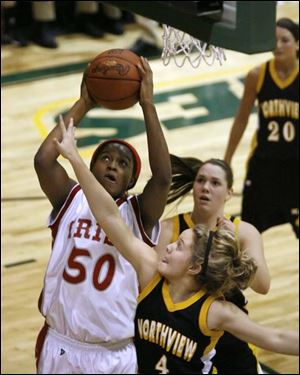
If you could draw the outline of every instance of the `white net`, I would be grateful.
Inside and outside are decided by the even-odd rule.
[[[211,66],[217,61],[218,61],[221,66],[226,59],[225,51],[221,48],[212,45],[195,38],[185,32],[164,24],[163,27],[163,49],[161,58],[162,58],[164,65],[168,65],[172,58],[178,67],[182,67],[187,59],[194,68],[198,68],[202,61]]]

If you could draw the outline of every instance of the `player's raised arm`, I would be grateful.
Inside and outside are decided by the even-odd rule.
[[[34,166],[42,189],[48,198],[54,209],[54,210],[58,211],[72,188],[76,182],[70,179],[66,171],[58,161],[59,152],[53,143],[53,138],[62,139],[61,126],[63,120],[61,116],[58,123],[48,135],[39,148],[34,159]],[[77,125],[87,112],[95,106],[95,104],[89,96],[83,75],[81,86],[81,94],[79,98],[64,117],[64,120],[67,124],[73,117],[74,124]]]
[[[141,57],[141,62],[138,66],[143,79],[142,79],[140,95],[140,104],[143,111],[146,129],[147,137],[149,161],[152,175],[139,198],[142,220],[146,232],[150,235],[153,227],[163,213],[166,203],[168,193],[171,182],[171,166],[169,153],[166,141],[161,127],[153,100],[153,73],[147,60]]]

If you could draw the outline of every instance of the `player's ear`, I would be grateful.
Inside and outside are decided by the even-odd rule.
[[[196,275],[200,273],[202,269],[202,265],[199,263],[195,264],[191,264],[188,268],[188,273],[191,275]]]
[[[228,188],[227,197],[226,195],[225,201],[227,201],[232,197],[233,193],[233,189],[231,187],[229,190]]]
[[[128,184],[127,190],[131,189],[134,185],[135,184],[135,180],[134,176],[132,176]]]

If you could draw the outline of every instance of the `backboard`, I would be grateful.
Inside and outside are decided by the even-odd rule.
[[[196,38],[211,44],[224,48],[250,54],[255,53],[271,51],[275,48],[276,8],[276,1],[107,1],[105,2],[131,12],[157,21],[160,23],[169,25],[185,32]]]

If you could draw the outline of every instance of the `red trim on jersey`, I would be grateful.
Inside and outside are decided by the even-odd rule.
[[[155,245],[145,232],[142,222],[140,214],[140,211],[137,197],[138,196],[134,195],[129,199],[133,208],[137,221],[142,237],[144,242],[149,245],[149,246],[154,247]]]
[[[63,216],[66,211],[70,205],[74,197],[81,188],[80,185],[74,185],[76,186],[72,189],[63,206],[51,225],[49,225],[50,228],[52,232],[52,236],[53,242],[56,237],[57,231],[58,231],[58,227]]]
[[[115,201],[117,205],[119,207],[125,202],[126,202],[128,197],[126,196],[124,196],[119,198]]]
[[[48,330],[49,327],[45,320],[44,325],[44,326],[43,326],[38,335],[36,342],[35,350],[36,366],[37,374],[38,372],[38,368],[40,357],[45,340]]]

